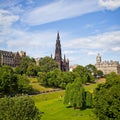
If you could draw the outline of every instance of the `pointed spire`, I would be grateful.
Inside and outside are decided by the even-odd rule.
[[[58,30],[57,36],[57,40],[60,40],[60,37],[59,32]]]

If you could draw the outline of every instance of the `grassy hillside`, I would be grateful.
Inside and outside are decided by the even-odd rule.
[[[43,92],[46,91],[53,90],[53,88],[48,88],[41,85],[40,84],[37,79],[38,78],[29,78],[30,84],[35,91]]]
[[[33,100],[34,100],[36,105],[39,109],[39,110],[43,112],[42,119],[43,120],[98,120],[93,112],[93,109],[79,110],[80,109],[75,110],[72,108],[67,108],[63,103],[64,96],[65,92],[64,90],[60,90],[62,91],[52,92],[50,93],[37,95],[33,96]],[[105,81],[105,79],[98,79],[96,83],[92,84],[84,85],[84,86],[87,91],[93,92],[93,91],[97,86],[100,83],[104,83]],[[40,86],[38,82],[36,81],[37,79],[35,78],[34,80],[32,77],[31,82],[31,84],[34,88],[39,90],[43,89],[44,90],[50,89],[52,88],[47,88]]]
[[[68,108],[63,104],[64,92],[66,91],[60,91],[58,92],[51,93],[47,94],[44,94],[33,96],[33,98],[37,107],[38,107],[40,111],[44,112],[42,118],[42,120],[62,120],[60,119],[65,120],[97,120],[96,117],[92,111],[92,109],[80,110],[79,109],[75,110],[72,108]]]
[[[96,83],[92,83],[87,85],[84,85],[84,88],[87,90],[85,91],[90,91],[92,93],[97,86],[98,84],[103,83],[105,82],[105,78],[101,78],[101,79],[96,80]]]

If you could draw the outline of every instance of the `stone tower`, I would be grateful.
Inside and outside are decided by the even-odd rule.
[[[62,60],[61,47],[60,40],[59,31],[57,34],[56,46],[55,51],[55,60],[57,63],[59,68],[62,70]]]
[[[62,54],[61,49],[60,38],[59,31],[57,34],[56,44],[55,53],[55,58],[54,58],[57,63],[60,70],[65,71],[69,71],[69,60],[65,58],[67,57],[64,55],[64,59],[62,59]]]
[[[101,63],[101,57],[99,53],[98,54],[96,58],[96,63],[99,64]]]

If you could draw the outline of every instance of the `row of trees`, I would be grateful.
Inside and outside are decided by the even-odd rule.
[[[54,71],[46,72],[39,72],[38,75],[39,76],[38,79],[40,82],[41,83],[46,86],[55,87],[65,88],[68,83],[72,83],[74,80],[78,78],[78,79],[81,78],[80,80],[82,84],[86,83],[87,82],[92,82],[96,79],[95,78],[87,68],[82,66],[76,66],[78,67],[74,69],[73,72],[63,72],[59,69],[58,68],[53,70]]]
[[[17,97],[11,97],[13,98],[8,97],[2,98],[0,100],[0,120],[40,120],[41,116],[41,114],[37,108],[36,107],[34,102],[30,97],[26,96],[21,96],[19,97],[15,96]]]
[[[37,76],[38,72],[46,72],[44,73],[49,72],[55,69],[56,68],[58,68],[58,66],[56,62],[51,58],[47,56],[43,58],[42,58],[38,61],[38,65],[36,65],[36,62],[34,58],[31,58],[27,56],[25,57],[21,60],[21,63],[19,67],[18,65],[15,69],[15,72],[18,74],[22,74],[20,75],[25,74],[28,76]]]

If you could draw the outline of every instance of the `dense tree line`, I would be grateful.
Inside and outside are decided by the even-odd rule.
[[[52,87],[56,87],[65,88],[68,83],[72,83],[74,81],[75,75],[73,73],[69,72],[63,72],[59,69],[57,69],[59,68],[55,69],[52,71],[46,73],[42,72],[39,72],[38,75],[39,76],[38,79],[40,82],[41,83],[46,86]]]
[[[7,95],[14,96],[15,94],[28,93],[32,91],[32,87],[29,85],[29,81],[27,77],[24,75],[20,75],[16,74],[12,68],[8,66],[1,66],[0,69],[0,97],[5,96],[3,95]]]
[[[0,100],[0,120],[40,120],[41,114],[37,108],[36,107],[34,102],[30,97],[26,96],[22,96],[18,97],[10,97],[12,98],[8,97],[2,98]]]
[[[86,83],[87,82],[92,82],[96,79],[95,78],[87,68],[82,66],[79,66],[72,71],[74,72],[63,72],[59,69],[57,68],[49,72],[39,72],[38,75],[38,79],[43,85],[51,87],[56,87],[65,88],[68,83],[72,83],[75,79],[80,78],[82,84]]]
[[[104,84],[100,84],[96,89],[94,95],[94,106],[96,115],[99,117],[99,120],[120,120],[120,75],[114,74],[116,73],[112,73],[108,75],[107,75],[106,79],[106,83]]]

